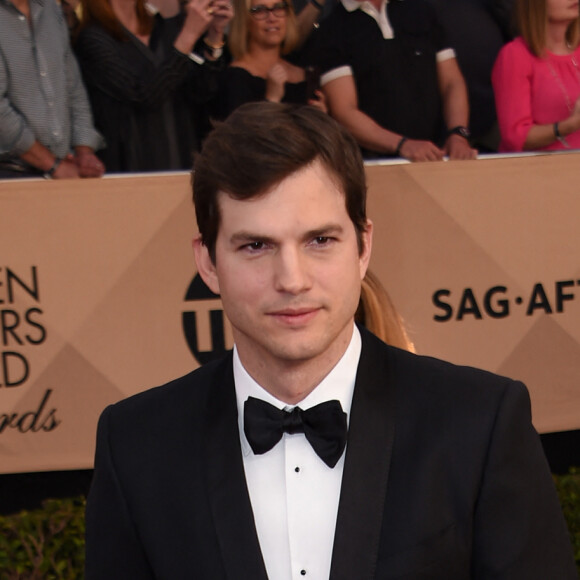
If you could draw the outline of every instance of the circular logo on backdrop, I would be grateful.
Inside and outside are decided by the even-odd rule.
[[[184,297],[189,309],[182,314],[182,326],[186,341],[191,352],[200,365],[223,356],[233,345],[227,343],[232,342],[227,335],[228,327],[219,295],[214,294],[205,284],[200,276],[196,273]]]

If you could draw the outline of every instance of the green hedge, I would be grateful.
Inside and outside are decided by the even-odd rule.
[[[42,508],[32,511],[24,511],[18,514],[0,518],[0,580],[78,580],[83,577],[84,559],[84,535],[85,531],[84,518],[85,498],[75,498],[60,500],[45,500]]]
[[[580,574],[580,468],[572,468],[568,475],[555,476],[556,486],[563,512],[567,522],[569,531],[571,536],[576,564]]]
[[[40,510],[26,511],[10,516],[0,517],[0,580],[78,580],[83,577],[84,553],[84,515],[85,501],[83,497],[63,500],[46,500]],[[572,469],[569,474],[555,477],[556,485],[563,510],[571,535],[577,565],[580,573],[580,469]]]

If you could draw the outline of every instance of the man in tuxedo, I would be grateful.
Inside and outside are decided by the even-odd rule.
[[[193,242],[198,271],[211,290],[219,294],[233,329],[235,348],[230,354],[164,386],[141,393],[106,409],[99,422],[94,480],[87,505],[87,580],[193,579],[214,580],[326,580],[401,579],[410,580],[572,580],[576,575],[568,536],[547,465],[531,422],[528,393],[521,383],[470,368],[464,368],[390,347],[353,322],[371,252],[372,224],[366,217],[364,169],[358,146],[346,130],[315,108],[259,103],[242,106],[207,138],[192,179],[199,233]]]

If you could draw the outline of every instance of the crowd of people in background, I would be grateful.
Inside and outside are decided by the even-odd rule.
[[[567,0],[514,0],[464,0],[293,0],[157,0],[155,7],[144,0],[62,0],[59,7],[54,0],[0,0],[0,176],[95,177],[108,173],[188,169],[213,121],[223,119],[244,102],[264,100],[308,104],[329,113],[355,136],[366,158],[401,157],[414,161],[475,158],[479,152],[580,148],[580,21],[578,4]]]

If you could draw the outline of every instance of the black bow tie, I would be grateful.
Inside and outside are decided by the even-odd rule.
[[[248,441],[254,453],[258,455],[265,453],[274,447],[280,440],[284,432],[291,434],[298,433],[304,433],[306,438],[316,453],[329,467],[333,468],[340,458],[345,448],[347,436],[347,425],[346,416],[338,400],[327,401],[304,411],[297,406],[291,411],[281,410],[262,400],[249,396],[244,405],[244,431]]]

